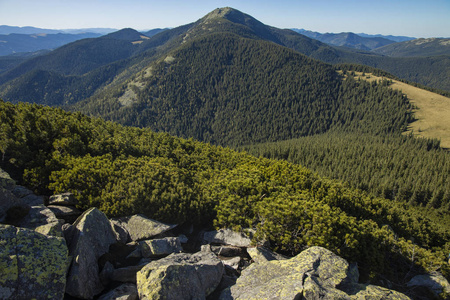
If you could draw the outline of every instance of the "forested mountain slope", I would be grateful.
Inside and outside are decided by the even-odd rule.
[[[265,25],[248,15],[230,8],[222,8],[212,12],[196,22],[161,32],[149,38],[139,38],[139,34],[131,29],[127,29],[99,38],[78,41],[64,46],[44,56],[33,58],[10,70],[0,76],[0,96],[10,102],[25,101],[55,105],[74,104],[102,91],[120,85],[137,73],[147,68],[158,59],[167,56],[169,52],[182,47],[186,43],[210,34],[234,34],[244,38],[269,41],[292,49],[316,59],[331,63],[355,62],[384,69],[402,78],[415,81],[442,89],[450,90],[447,78],[450,78],[448,57],[395,58],[385,57],[368,52],[357,52],[334,48],[290,30],[283,30]],[[58,84],[41,80],[35,76],[37,71],[46,73],[45,78],[54,78]],[[41,86],[37,90],[34,86]],[[135,37],[133,41],[129,36]],[[28,98],[23,96],[29,94]]]
[[[129,127],[86,117],[79,113],[67,113],[59,109],[27,104],[15,104],[0,102],[1,166],[22,183],[44,194],[67,191],[73,192],[80,201],[80,208],[96,206],[112,217],[142,212],[150,217],[172,223],[190,222],[205,226],[232,227],[238,230],[249,227],[255,229],[257,238],[264,237],[273,248],[286,254],[295,254],[311,244],[323,246],[358,264],[362,282],[389,282],[398,290],[408,292],[404,284],[414,275],[439,270],[448,277],[449,223],[446,215],[439,216],[431,211],[426,217],[420,209],[372,196],[336,181],[325,179],[300,166],[281,161],[258,158],[207,144],[173,137],[165,133],[155,133],[149,130]]]

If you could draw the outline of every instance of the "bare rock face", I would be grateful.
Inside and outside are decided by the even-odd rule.
[[[0,299],[63,299],[66,282],[66,273],[68,265],[68,250],[64,239],[57,237],[44,235],[29,229],[0,224]]]
[[[75,222],[72,227],[74,231],[69,252],[73,259],[68,275],[66,291],[68,295],[83,299],[90,299],[101,292],[104,288],[101,282],[99,275],[98,259],[104,254],[108,252],[110,245],[116,242],[115,236],[112,229],[109,221],[105,215],[99,210],[95,208],[91,208],[83,213]]]
[[[176,227],[177,225],[166,224],[146,217],[142,215],[132,215],[134,216],[119,218],[119,223],[128,233],[129,237],[129,241],[133,241],[146,240],[154,237],[170,230]]]
[[[220,300],[231,299],[328,299],[372,299],[387,299],[386,296],[391,296],[395,299],[409,299],[408,297],[400,293],[382,288],[368,285],[361,285],[357,283],[359,275],[357,269],[350,266],[346,260],[321,247],[311,247],[291,259],[281,260],[274,260],[256,263],[245,269],[237,280],[236,284],[223,291],[220,296]]]
[[[142,270],[137,273],[137,284],[140,300],[147,299],[204,299],[216,289],[222,278],[224,268],[222,262],[211,252],[199,252],[194,254],[173,254],[165,258],[151,262],[145,266]]]

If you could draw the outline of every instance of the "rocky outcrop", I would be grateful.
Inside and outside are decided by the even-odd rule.
[[[108,252],[110,245],[116,242],[110,223],[106,216],[96,208],[92,208],[83,213],[76,221],[73,225],[75,232],[71,242],[70,251],[70,255],[74,258],[68,274],[66,292],[72,296],[84,299],[90,299],[101,292],[104,288],[101,282],[99,275],[98,259],[104,254]]]
[[[357,297],[371,296],[375,299],[385,299],[387,290],[376,287],[359,285],[358,280],[359,275],[357,269],[349,265],[346,260],[321,247],[311,247],[293,258],[285,260],[274,260],[253,264],[243,271],[236,284],[222,292],[220,299],[335,299],[360,299]],[[389,291],[390,295],[397,297],[396,299],[410,299],[397,292]]]
[[[68,264],[68,250],[64,239],[56,237],[44,235],[29,229],[0,224],[0,299],[63,299],[66,282],[66,275]]]
[[[137,273],[137,285],[140,299],[204,299],[216,289],[222,278],[224,268],[222,262],[211,252],[199,252],[191,255],[182,253],[178,254],[173,254],[165,258],[147,264],[142,270]]]

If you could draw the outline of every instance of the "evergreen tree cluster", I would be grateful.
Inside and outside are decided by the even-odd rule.
[[[275,249],[287,254],[295,254],[309,246],[318,245],[326,247],[351,261],[357,261],[364,280],[375,282],[383,276],[400,286],[417,273],[440,270],[448,277],[450,271],[446,256],[450,249],[448,216],[435,214],[435,219],[423,214],[422,209],[377,197],[334,180],[326,179],[301,166],[283,161],[256,157],[200,142],[173,137],[165,133],[156,133],[149,130],[124,126],[75,113],[68,113],[58,109],[35,105],[0,102],[0,148],[2,156],[1,166],[22,183],[44,194],[70,191],[79,198],[79,208],[98,207],[110,216],[121,216],[136,213],[143,213],[150,217],[173,223],[190,222],[199,225],[212,225],[243,230],[250,228],[256,230],[255,243],[264,238]]]

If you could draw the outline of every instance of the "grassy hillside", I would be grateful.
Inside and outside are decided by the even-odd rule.
[[[378,279],[389,280],[398,290],[404,290],[404,284],[414,275],[422,272],[440,270],[448,277],[447,254],[449,250],[449,224],[446,215],[429,214],[425,216],[421,210],[373,196],[335,181],[323,178],[300,166],[281,161],[258,158],[207,144],[173,137],[164,133],[155,133],[147,129],[127,127],[104,121],[41,106],[0,102],[2,168],[8,170],[19,182],[44,193],[71,191],[79,198],[81,208],[96,206],[112,217],[142,212],[150,217],[173,223],[191,222],[211,226],[256,229],[256,237],[265,237],[274,249],[287,254],[296,254],[307,246],[316,245],[324,246],[353,262],[357,261],[364,281],[381,283]]]

